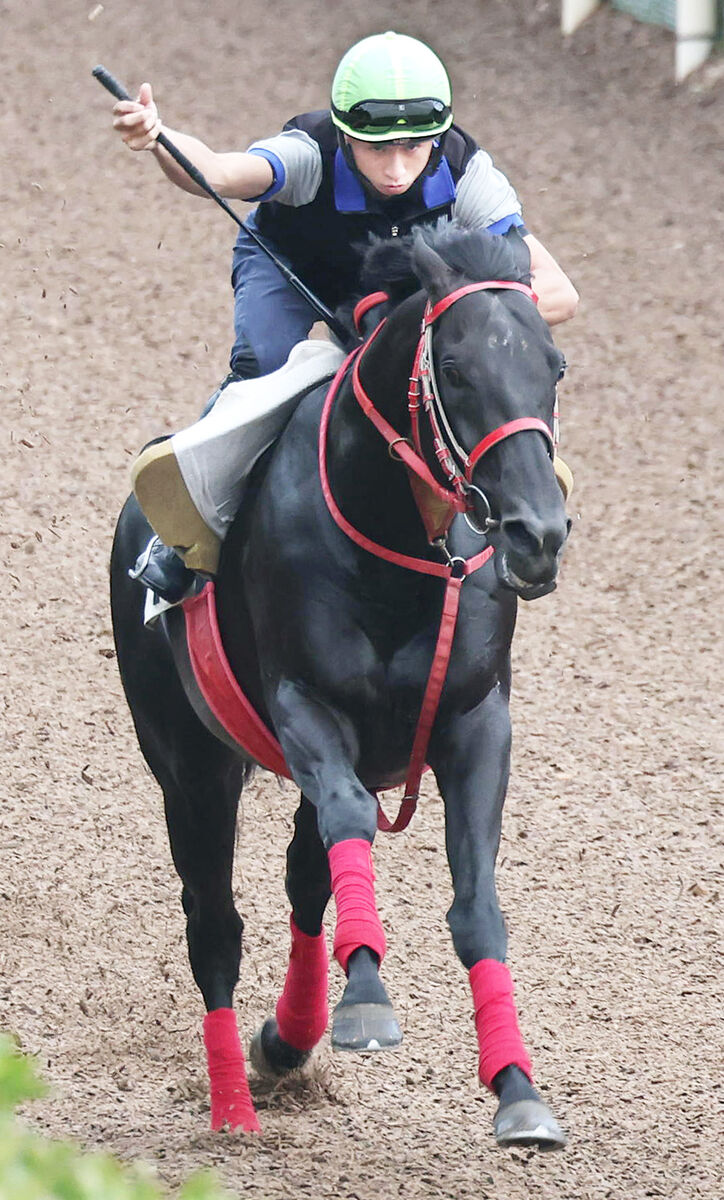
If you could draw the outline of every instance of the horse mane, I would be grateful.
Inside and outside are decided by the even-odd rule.
[[[364,295],[377,290],[386,290],[395,303],[420,290],[420,278],[415,268],[415,248],[418,238],[422,240],[439,255],[448,266],[466,280],[472,282],[490,279],[501,279],[524,283],[530,283],[529,254],[519,235],[516,240],[488,233],[484,228],[468,229],[453,221],[440,221],[435,225],[420,228],[409,235],[385,239],[372,237],[365,256],[360,277]]]
[[[472,229],[461,226],[457,222],[441,219],[435,225],[421,227],[406,235],[385,238],[372,234],[365,246],[360,279],[361,290],[357,296],[337,309],[337,317],[353,332],[352,311],[357,300],[374,292],[385,292],[389,297],[388,312],[421,289],[421,278],[415,266],[415,250],[419,240],[424,241],[463,281],[472,282],[490,279],[499,279],[530,284],[530,258],[527,246],[517,232],[508,236],[492,235],[482,228]]]

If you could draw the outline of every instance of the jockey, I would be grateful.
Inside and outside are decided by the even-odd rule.
[[[131,150],[151,150],[168,179],[188,193],[206,195],[156,140],[162,130],[225,198],[259,202],[237,235],[232,264],[235,338],[230,357],[231,372],[223,384],[270,373],[285,363],[293,346],[307,338],[317,314],[246,231],[250,228],[331,309],[357,296],[363,251],[370,233],[385,237],[407,233],[417,226],[453,218],[467,228],[479,227],[525,244],[540,313],[552,325],[571,318],[579,298],[570,280],[542,244],[527,230],[514,188],[475,141],[453,122],[451,86],[444,65],[429,47],[413,37],[390,32],[365,37],[343,55],[332,82],[330,109],[294,116],[277,135],[254,142],[246,152],[216,153],[198,139],[163,126],[148,82],[141,85],[137,100],[116,102],[113,124]],[[175,552],[155,538],[139,561],[135,575],[170,603],[179,599],[194,578]]]

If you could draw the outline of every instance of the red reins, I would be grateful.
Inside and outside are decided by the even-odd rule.
[[[319,465],[321,484],[330,515],[346,536],[367,552],[398,566],[447,580],[440,626],[413,744],[403,797],[397,817],[391,823],[378,805],[378,829],[394,833],[406,827],[415,811],[428,746],[449,664],[464,579],[485,564],[495,551],[491,545],[469,559],[448,555],[444,535],[433,542],[449,559],[442,563],[403,554],[378,544],[355,528],[343,515],[332,493],[326,463],[327,436],[334,401],[347,370],[352,365],[352,389],[361,409],[387,442],[390,451],[450,509],[450,517],[471,507],[466,488],[476,464],[495,444],[523,430],[540,430],[552,446],[554,438],[547,424],[538,418],[522,417],[505,423],[485,436],[467,455],[455,440],[440,401],[433,368],[431,337],[433,323],[461,297],[485,289],[518,290],[536,303],[538,298],[529,286],[511,281],[494,280],[471,283],[456,290],[433,305],[426,304],[410,380],[409,405],[414,445],[400,435],[380,413],[363,387],[359,371],[363,355],[386,323],[382,320],[364,344],[345,359],[328,391],[321,420],[319,440]],[[424,459],[419,434],[420,398],[430,420],[437,457],[450,481],[450,487],[438,483]],[[360,302],[354,312],[357,320],[377,304],[387,299],[385,293],[376,293]],[[438,413],[442,418],[452,449],[440,429]],[[462,467],[462,473],[454,458],[458,457]]]
[[[420,782],[425,766],[425,757],[449,662],[459,606],[460,591],[464,578],[483,565],[493,555],[493,547],[489,546],[469,560],[451,559],[445,564],[400,553],[379,544],[360,532],[344,517],[332,493],[326,462],[327,437],[332,408],[341,383],[350,364],[361,355],[361,347],[347,358],[340,368],[327,394],[320,426],[319,445],[319,467],[321,484],[330,515],[345,535],[364,550],[397,566],[445,579],[447,583],[440,628],[417,727],[405,785],[405,792],[396,818],[392,822],[387,818],[378,802],[378,828],[385,832],[398,832],[407,826],[416,808]],[[373,411],[386,430],[381,429],[391,445],[399,439],[370,402],[364,410],[371,420]],[[417,463],[417,457],[411,450],[409,464]],[[406,442],[400,440],[400,451],[410,449]]]

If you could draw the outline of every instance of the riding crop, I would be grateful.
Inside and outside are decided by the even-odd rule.
[[[326,324],[348,351],[359,343],[345,326],[270,249],[262,239],[244,223],[235,211],[226,201],[208,182],[203,175],[164,133],[157,134],[157,141],[201,189],[214,200],[259,247],[270,259],[288,282],[306,301]],[[119,100],[132,100],[131,96],[107,69],[100,65],[93,68],[92,75],[111,93]]]

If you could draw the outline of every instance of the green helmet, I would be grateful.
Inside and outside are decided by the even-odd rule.
[[[339,63],[332,85],[331,112],[333,122],[342,132],[362,141],[377,142],[413,138],[430,138],[444,133],[452,123],[451,86],[445,67],[435,53],[420,40],[390,31],[365,38],[350,48]]]

